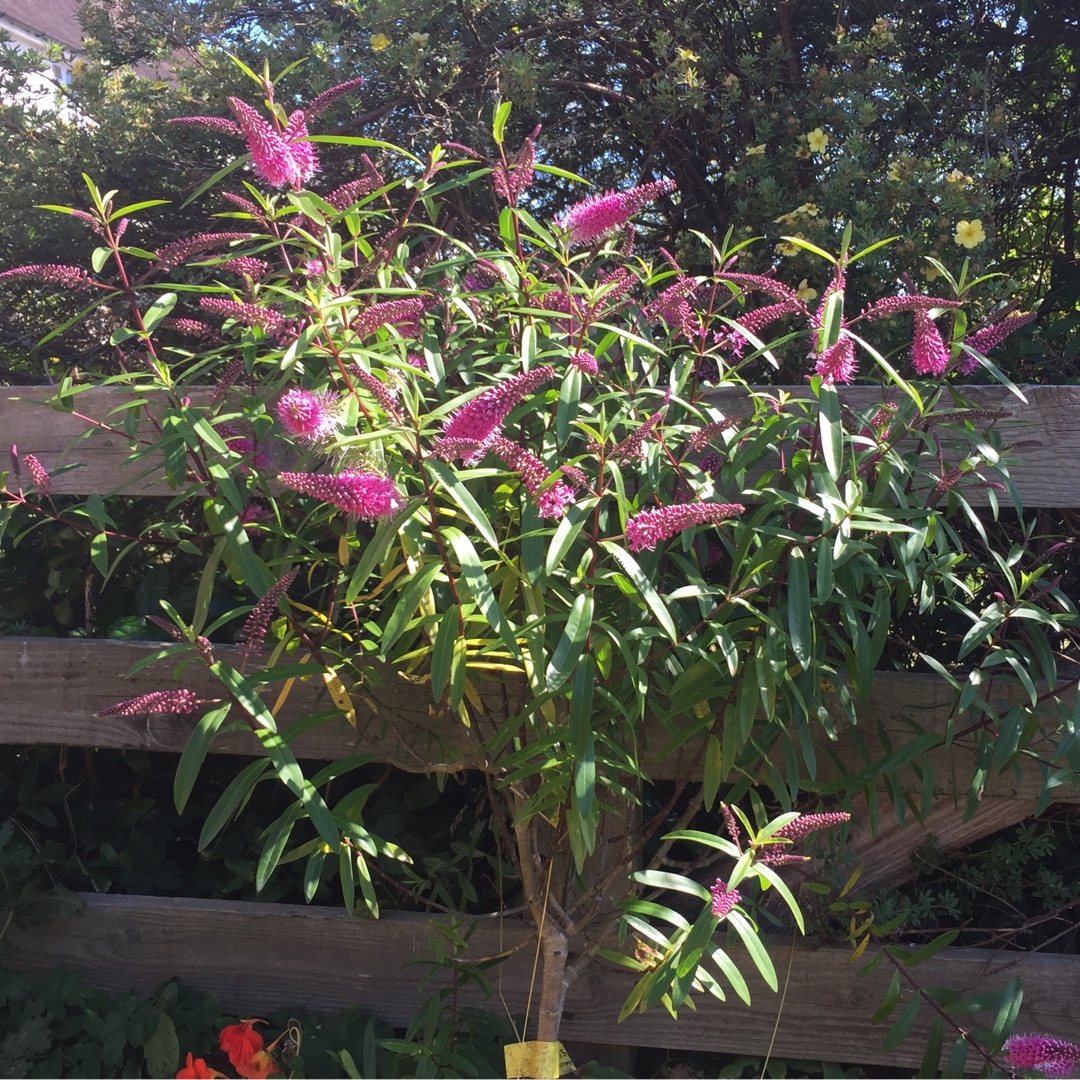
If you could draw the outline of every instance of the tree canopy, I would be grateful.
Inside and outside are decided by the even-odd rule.
[[[203,136],[165,122],[182,114],[228,115],[226,97],[242,92],[247,80],[230,57],[278,73],[299,62],[280,83],[280,103],[300,102],[345,79],[363,76],[365,86],[322,118],[323,129],[381,139],[415,150],[447,139],[491,154],[490,116],[497,98],[514,102],[506,140],[514,146],[538,126],[537,160],[578,173],[602,190],[662,178],[674,178],[678,191],[658,205],[643,243],[670,248],[690,266],[705,253],[694,234],[763,238],[743,261],[758,271],[782,260],[820,292],[820,266],[783,237],[796,236],[829,249],[849,219],[862,245],[893,236],[898,240],[864,263],[867,289],[907,273],[921,286],[936,276],[927,254],[956,270],[966,256],[978,272],[995,263],[1004,273],[986,295],[991,301],[1024,291],[1026,302],[1044,298],[1040,324],[1021,340],[1024,377],[1067,378],[1074,362],[1068,345],[1080,284],[1075,257],[1079,22],[1060,4],[1043,0],[896,3],[880,0],[829,7],[792,0],[763,4],[617,0],[431,3],[427,0],[127,0],[105,5],[93,0],[83,8],[87,55],[68,91],[81,119],[73,123],[13,103],[2,107],[8,135],[0,151],[8,198],[0,211],[0,242],[6,264],[86,259],[95,241],[78,222],[32,210],[34,204],[70,202],[81,195],[83,171],[127,201],[158,197],[173,201],[136,221],[136,242],[150,248],[176,236],[178,207],[238,151],[225,135],[211,154]],[[20,301],[3,320],[0,345],[14,364],[61,312]],[[548,218],[589,191],[579,183],[548,174],[534,189],[534,212]],[[327,190],[357,174],[360,155],[335,147],[313,187]],[[91,323],[48,346],[65,360],[83,357],[101,338]],[[9,50],[1,60],[7,98],[30,62]],[[140,76],[149,61],[172,68],[167,78]]]

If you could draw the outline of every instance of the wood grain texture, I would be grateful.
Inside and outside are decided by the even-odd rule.
[[[421,987],[433,919],[397,912],[375,921],[334,910],[253,903],[114,896],[84,895],[84,911],[67,922],[18,931],[6,964],[38,976],[60,965],[108,991],[129,989],[148,995],[172,975],[217,994],[225,1009],[256,1016],[283,1005],[328,1010],[356,1004],[394,1025],[405,1025],[433,989]],[[846,966],[850,950],[835,945],[816,949],[799,946],[792,957],[790,980],[773,1050],[774,1056],[912,1067],[920,1061],[929,1020],[926,1008],[912,1036],[890,1055],[880,1049],[885,1030],[867,1020],[881,1000],[891,973],[883,966],[867,977]],[[702,998],[697,1013],[686,1008],[675,1022],[660,1007],[617,1024],[617,1015],[633,983],[632,973],[595,963],[570,987],[562,1036],[601,1043],[764,1054],[772,1035],[780,1000],[755,977],[744,953],[732,953],[749,982],[753,1007],[748,1009],[733,996],[725,1004]],[[916,969],[920,985],[944,985],[966,995],[1004,986],[1015,975],[1024,979],[1024,1001],[1017,1030],[1043,1031],[1080,1042],[1080,1005],[1075,991],[1080,974],[1080,957],[951,949]],[[470,942],[471,959],[522,946],[508,961],[487,973],[496,996],[485,1000],[473,989],[463,989],[460,1001],[502,1011],[498,992],[519,1018],[525,1008],[532,963],[532,931],[518,920],[480,919]],[[774,962],[782,981],[787,970],[790,942],[773,941]]]
[[[51,744],[181,752],[196,719],[168,716],[95,718],[93,713],[123,699],[183,684],[208,698],[220,698],[222,690],[202,664],[192,660],[177,674],[174,660],[164,660],[125,680],[124,674],[158,645],[86,639],[0,638],[0,745]],[[427,681],[372,664],[370,678],[353,694],[359,720],[355,729],[337,716],[298,737],[293,747],[300,758],[329,759],[363,751],[409,772],[449,771],[484,765],[481,743],[521,690],[511,679],[483,685],[484,711],[475,717],[473,729],[465,729],[456,715],[433,706]],[[882,757],[886,737],[893,750],[903,746],[917,730],[946,731],[953,697],[947,683],[932,675],[878,672],[869,700],[860,707],[857,732],[871,761]],[[694,736],[679,753],[665,753],[670,737],[656,724],[643,733],[643,759],[648,775],[663,780],[701,775],[701,736]],[[837,743],[831,743],[817,731],[819,784],[858,774],[866,766],[848,720],[836,709]],[[955,739],[952,751],[936,748],[924,757],[932,767],[934,792],[942,797],[965,791],[975,770],[972,735]],[[1032,803],[1041,791],[1043,767],[1036,758],[1023,758],[1016,768],[990,777],[986,797],[1019,797]],[[313,708],[331,709],[320,684],[297,682],[279,715],[283,729]],[[248,755],[257,751],[253,738],[243,730],[222,734],[213,744],[213,752]],[[1047,755],[1053,750],[1056,710],[1047,705],[1043,736],[1033,742],[1031,751]],[[915,762],[896,770],[903,790],[918,798],[923,787]],[[1055,789],[1054,801],[1079,801],[1080,793],[1066,784]],[[1022,691],[1006,686],[991,698],[1004,707]],[[238,649],[218,648],[217,656],[237,663]],[[275,683],[262,696],[272,705],[279,686]]]
[[[41,407],[54,391],[46,387],[0,387],[0,446],[18,445],[20,453],[35,453],[48,471],[77,462],[81,467],[56,477],[53,489],[60,494],[106,494],[120,489],[129,494],[169,494],[169,488],[159,476],[138,477],[146,465],[122,467],[129,451],[125,436],[102,431],[87,439],[88,424],[76,416]],[[968,387],[963,390],[971,401],[988,409],[1005,408],[1011,415],[997,423],[1006,444],[1025,443],[1010,468],[1027,507],[1080,507],[1080,386],[1025,386],[1026,404],[1004,389],[992,387]],[[104,387],[84,390],[73,399],[76,411],[99,422],[119,425],[121,414],[111,411],[132,396],[124,389]],[[708,395],[710,403],[730,416],[748,412],[748,399],[741,391],[717,390]],[[864,408],[881,398],[881,391],[872,387],[843,388],[842,395],[853,407]],[[807,386],[758,388],[771,394],[782,390],[804,398],[810,394]],[[211,390],[192,389],[191,399],[197,403],[210,397]],[[153,426],[145,423],[140,431],[145,438],[153,438]],[[981,493],[972,490],[971,499],[977,502]]]

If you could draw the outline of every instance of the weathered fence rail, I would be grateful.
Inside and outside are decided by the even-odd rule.
[[[388,912],[379,921],[349,916],[338,910],[255,903],[92,895],[83,895],[84,911],[67,922],[17,932],[13,966],[32,974],[44,974],[59,964],[107,990],[149,993],[173,975],[218,995],[224,1007],[248,1016],[300,1002],[316,1010],[358,1005],[388,1022],[404,1026],[435,987],[447,985],[450,975],[443,971],[425,987],[428,936],[437,918]],[[564,1038],[616,1045],[642,1045],[764,1055],[776,1030],[772,1056],[912,1067],[920,1063],[931,1016],[927,1007],[911,1036],[894,1051],[881,1051],[886,1026],[873,1026],[868,1019],[884,995],[892,970],[883,966],[868,976],[859,976],[845,947],[795,948],[787,975],[790,943],[777,940],[774,954],[779,977],[788,984],[783,999],[764,986],[747,957],[734,953],[749,983],[753,1009],[746,1008],[732,992],[725,1003],[699,999],[697,1012],[686,1009],[675,1022],[661,1008],[617,1022],[619,1010],[634,982],[631,972],[595,963],[571,986],[562,1028]],[[1025,991],[1019,1026],[1080,1042],[1080,1012],[1076,1005],[1080,957],[951,948],[917,969],[920,982],[971,994],[1002,987],[1015,976],[1023,976]],[[487,973],[494,995],[485,999],[473,988],[464,988],[458,1001],[519,1015],[526,1009],[533,959],[533,931],[516,919],[478,919],[465,962],[517,949],[507,961]]]
[[[218,993],[226,1006],[249,1013],[303,1000],[313,1008],[359,1004],[392,1023],[406,1023],[427,992],[419,986],[429,919],[392,913],[376,923],[335,912],[275,905],[88,895],[83,913],[67,923],[19,933],[12,964],[38,974],[60,963],[105,989],[150,990],[173,973]],[[175,684],[175,656],[125,679],[126,671],[160,644],[0,637],[0,745],[51,744],[180,752],[193,726],[188,717],[94,718],[94,713],[117,700]],[[0,388],[0,446],[35,454],[55,476],[55,494],[171,495],[153,460],[125,467],[131,443],[122,426],[128,391],[99,387],[73,396],[73,414],[44,407],[49,388]],[[927,820],[901,827],[884,808],[877,837],[861,829],[853,844],[867,864],[863,884],[875,888],[910,878],[913,851],[933,836],[940,851],[951,851],[1032,814],[1054,740],[1057,708],[1048,700],[1044,734],[1014,768],[992,778],[975,816],[965,821],[962,794],[975,767],[971,747],[960,737],[949,751],[931,751],[935,793]],[[482,766],[476,741],[467,737],[456,717],[433,710],[424,679],[375,668],[355,695],[357,727],[336,716],[295,740],[297,756],[319,759],[360,751],[410,772]],[[895,1053],[880,1051],[882,1031],[867,1020],[884,990],[884,974],[857,980],[845,949],[795,950],[773,1055],[916,1066],[923,1050],[917,1033]],[[736,1002],[706,1006],[675,1023],[657,1010],[616,1025],[616,1015],[630,985],[626,973],[598,967],[579,979],[568,1003],[564,1036],[593,1042],[762,1053],[772,1037],[780,1000],[755,983],[753,1011]],[[1011,415],[997,422],[1006,444],[1022,444],[1022,460],[1010,470],[1027,507],[1080,508],[1080,387],[1028,387],[1026,404],[998,389],[967,388],[966,395],[985,408],[1005,407]],[[1022,1026],[1080,1041],[1080,1010],[1075,1003],[1080,958],[948,949],[922,969],[921,981],[969,992],[1002,985],[1016,973],[1026,978]],[[945,681],[921,674],[879,673],[869,700],[860,706],[859,735],[872,755],[903,744],[916,730],[945,731],[954,697]],[[666,735],[658,726],[643,732],[645,766],[658,780],[694,775],[701,770],[696,747],[665,755]],[[526,941],[530,932],[521,922],[482,919],[471,941],[473,955],[491,955]],[[511,1011],[523,1011],[532,952],[524,947],[493,975]],[[819,743],[820,782],[864,769],[851,736]],[[296,683],[278,715],[283,726],[321,703],[319,679]],[[479,730],[504,708],[517,690],[511,683],[486,686]],[[212,750],[239,756],[257,751],[246,730],[223,732]],[[212,698],[221,692],[197,660],[182,670],[183,684]],[[712,403],[730,415],[747,409],[746,395],[718,391]],[[900,771],[900,785],[917,806],[923,783],[910,766]],[[857,408],[881,399],[879,391],[854,387],[843,394]],[[1057,801],[1080,801],[1080,792],[1063,786],[1053,793]],[[1018,692],[1004,687],[991,698],[1006,707]],[[154,427],[143,420],[138,436],[152,440]],[[265,695],[272,704],[279,687],[270,686]]]

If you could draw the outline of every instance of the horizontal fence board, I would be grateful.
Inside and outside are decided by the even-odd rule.
[[[217,994],[225,1010],[256,1016],[281,1006],[325,1010],[357,1005],[396,1027],[406,1025],[435,986],[449,983],[441,973],[430,987],[422,987],[433,918],[392,912],[377,921],[330,909],[251,903],[87,894],[83,911],[67,922],[18,930],[4,965],[41,976],[59,965],[103,989],[149,994],[171,976]],[[617,1024],[617,1015],[634,982],[632,972],[595,963],[570,987],[561,1035],[568,1040],[764,1055],[777,1028],[772,1056],[909,1067],[920,1063],[931,1012],[926,1006],[912,1036],[890,1054],[880,1049],[886,1028],[868,1022],[883,996],[892,971],[885,963],[866,977],[847,965],[851,950],[840,946],[797,947],[791,956],[790,977],[779,1021],[780,998],[765,987],[742,952],[732,953],[748,979],[753,1007],[747,1008],[732,994],[725,1004],[699,997],[697,1012],[685,1008],[676,1022],[660,1007]],[[920,986],[941,985],[967,995],[1004,986],[1015,975],[1024,979],[1024,1000],[1017,1027],[1080,1042],[1080,1005],[1075,991],[1080,979],[1080,957],[951,949],[913,970]],[[462,988],[458,1001],[502,1012],[500,992],[512,1014],[524,1013],[530,985],[535,935],[519,920],[479,919],[467,955],[474,960],[520,946],[510,959],[487,973],[494,995],[485,999],[474,988]],[[774,941],[774,962],[782,983],[788,970],[789,942]]]
[[[125,436],[100,430],[91,438],[82,438],[89,426],[84,419],[40,406],[54,391],[45,387],[0,387],[0,449],[15,443],[21,453],[35,453],[48,471],[77,462],[81,467],[55,478],[54,489],[57,494],[109,494],[119,489],[128,494],[169,494],[168,486],[157,476],[138,477],[148,465],[122,467],[129,450]],[[998,387],[966,387],[962,390],[974,404],[987,409],[1004,408],[1012,415],[997,422],[1006,445],[1024,442],[1016,463],[1009,466],[1027,507],[1080,507],[1080,387],[1066,386],[1025,386],[1026,403]],[[85,390],[73,398],[75,411],[100,423],[120,426],[123,414],[111,411],[132,396],[125,389],[106,387]],[[741,391],[722,389],[709,394],[710,403],[729,415],[745,414],[749,401]],[[881,391],[873,387],[842,388],[842,397],[855,408],[866,408],[881,398]],[[757,388],[770,394],[783,390],[801,398],[810,395],[807,386]],[[189,395],[196,404],[207,401],[213,392],[208,389],[193,389]],[[145,422],[140,429],[144,438],[153,439],[153,426]],[[975,489],[968,493],[973,502],[985,501],[985,493]]]
[[[183,684],[207,698],[222,697],[222,689],[199,660],[188,660],[176,680],[176,657],[145,668],[126,681],[125,672],[160,644],[86,639],[0,638],[0,744],[44,744],[180,752],[196,722],[192,716],[93,717],[94,713],[122,699]],[[361,751],[410,772],[447,771],[483,765],[479,745],[521,689],[512,680],[483,686],[486,713],[476,716],[471,733],[454,714],[432,704],[428,680],[373,665],[371,678],[351,693],[357,710],[357,729],[337,716],[298,737],[293,747],[300,758],[330,759]],[[872,761],[883,755],[883,736],[896,750],[920,728],[944,732],[951,712],[952,690],[934,675],[881,672],[876,675],[868,702],[860,706],[858,732]],[[644,731],[643,761],[648,775],[661,780],[701,775],[700,736],[678,753],[665,753],[670,737],[656,724]],[[935,794],[950,796],[956,783],[962,796],[974,770],[973,736],[955,738],[952,749],[934,749],[926,757],[933,770]],[[865,766],[848,723],[837,708],[838,743],[831,743],[817,730],[819,782],[859,773]],[[1035,801],[1041,789],[1043,768],[1035,759],[1023,757],[1016,768],[990,777],[985,796]],[[313,708],[330,708],[317,680],[296,683],[279,715],[283,729]],[[257,752],[255,741],[245,730],[221,734],[212,747],[215,752],[247,755]],[[1031,752],[1045,754],[1052,752],[1054,711],[1047,709],[1046,735],[1032,741]],[[923,789],[913,766],[898,770],[903,788],[917,798]],[[1002,706],[1021,698],[1021,688],[1006,686],[991,699]],[[1080,792],[1065,784],[1055,789],[1054,801],[1080,801]],[[214,655],[239,664],[237,647],[219,647]],[[280,687],[274,683],[262,696],[272,705]]]

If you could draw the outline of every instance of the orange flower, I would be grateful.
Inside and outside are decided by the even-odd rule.
[[[280,1071],[275,1061],[266,1050],[259,1050],[252,1055],[244,1065],[234,1063],[237,1073],[246,1080],[262,1080]]]
[[[221,1032],[219,1038],[220,1049],[228,1055],[231,1064],[238,1071],[246,1067],[255,1055],[263,1049],[264,1041],[260,1033],[253,1030],[253,1024],[266,1022],[255,1018],[243,1020],[239,1023],[225,1027]]]
[[[194,1058],[192,1053],[188,1051],[185,1066],[176,1073],[177,1080],[214,1080],[218,1078],[225,1080],[225,1075],[207,1066],[205,1060],[201,1058]]]

